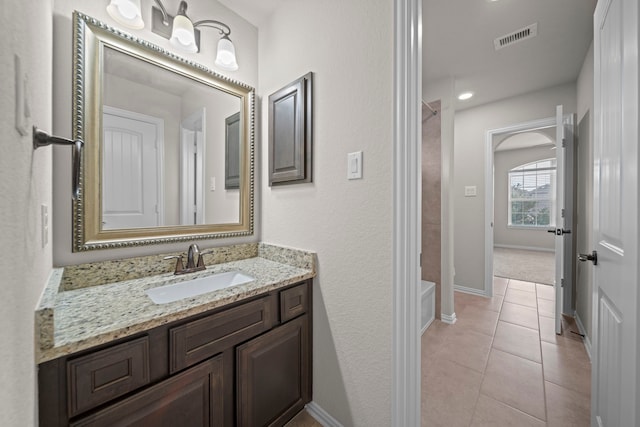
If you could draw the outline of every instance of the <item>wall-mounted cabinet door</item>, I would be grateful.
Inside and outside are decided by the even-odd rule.
[[[310,346],[307,314],[303,315],[242,345],[237,348],[237,426],[281,426],[303,408],[310,399]]]

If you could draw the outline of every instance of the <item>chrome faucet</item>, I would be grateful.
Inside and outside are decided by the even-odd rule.
[[[195,257],[199,257],[198,258],[197,262],[199,267],[201,260],[199,248],[197,244],[194,243],[189,246],[187,254],[187,269],[191,269],[196,268],[196,264]]]
[[[201,253],[197,244],[194,243],[189,246],[187,253],[187,261],[186,268],[183,264],[183,255],[174,255],[165,257],[164,259],[177,259],[174,274],[175,275],[183,274],[200,271],[207,269],[204,263],[203,255],[206,253]]]

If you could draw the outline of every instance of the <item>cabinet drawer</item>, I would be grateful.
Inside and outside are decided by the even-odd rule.
[[[169,334],[170,344],[170,372],[173,373],[195,364],[270,329],[273,325],[275,316],[272,300],[267,296],[258,300],[253,301],[171,329]]]
[[[308,311],[308,288],[307,283],[303,283],[303,284],[284,290],[280,292],[280,321],[285,322],[298,316]]]
[[[69,361],[67,363],[68,393],[68,407],[69,417],[72,417],[134,390],[149,383],[149,340],[146,336],[141,338],[98,351]]]

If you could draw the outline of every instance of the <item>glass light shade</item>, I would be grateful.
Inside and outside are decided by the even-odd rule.
[[[141,7],[140,0],[111,0],[110,4],[107,7],[108,14],[118,23],[129,28],[136,29],[141,29],[145,26],[141,16]]]
[[[237,62],[235,52],[235,48],[233,44],[229,38],[225,36],[220,39],[218,43],[217,49],[217,53],[215,61],[215,65],[224,70],[229,71],[235,71],[239,69]]]
[[[198,52],[198,48],[195,42],[194,28],[192,22],[185,15],[175,15],[173,22],[172,34],[169,42],[174,46],[184,51],[192,53]]]

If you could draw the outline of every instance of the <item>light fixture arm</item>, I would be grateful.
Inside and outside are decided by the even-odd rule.
[[[166,9],[160,0],[155,0],[155,2],[158,6],[163,16],[163,23],[166,25],[170,24],[169,23],[169,16],[166,10]]]
[[[219,21],[208,19],[204,19],[206,20],[201,20],[193,23],[194,28],[201,26],[205,26],[214,28],[218,30],[222,36],[227,37],[229,36],[231,32],[230,27],[223,23]]]

